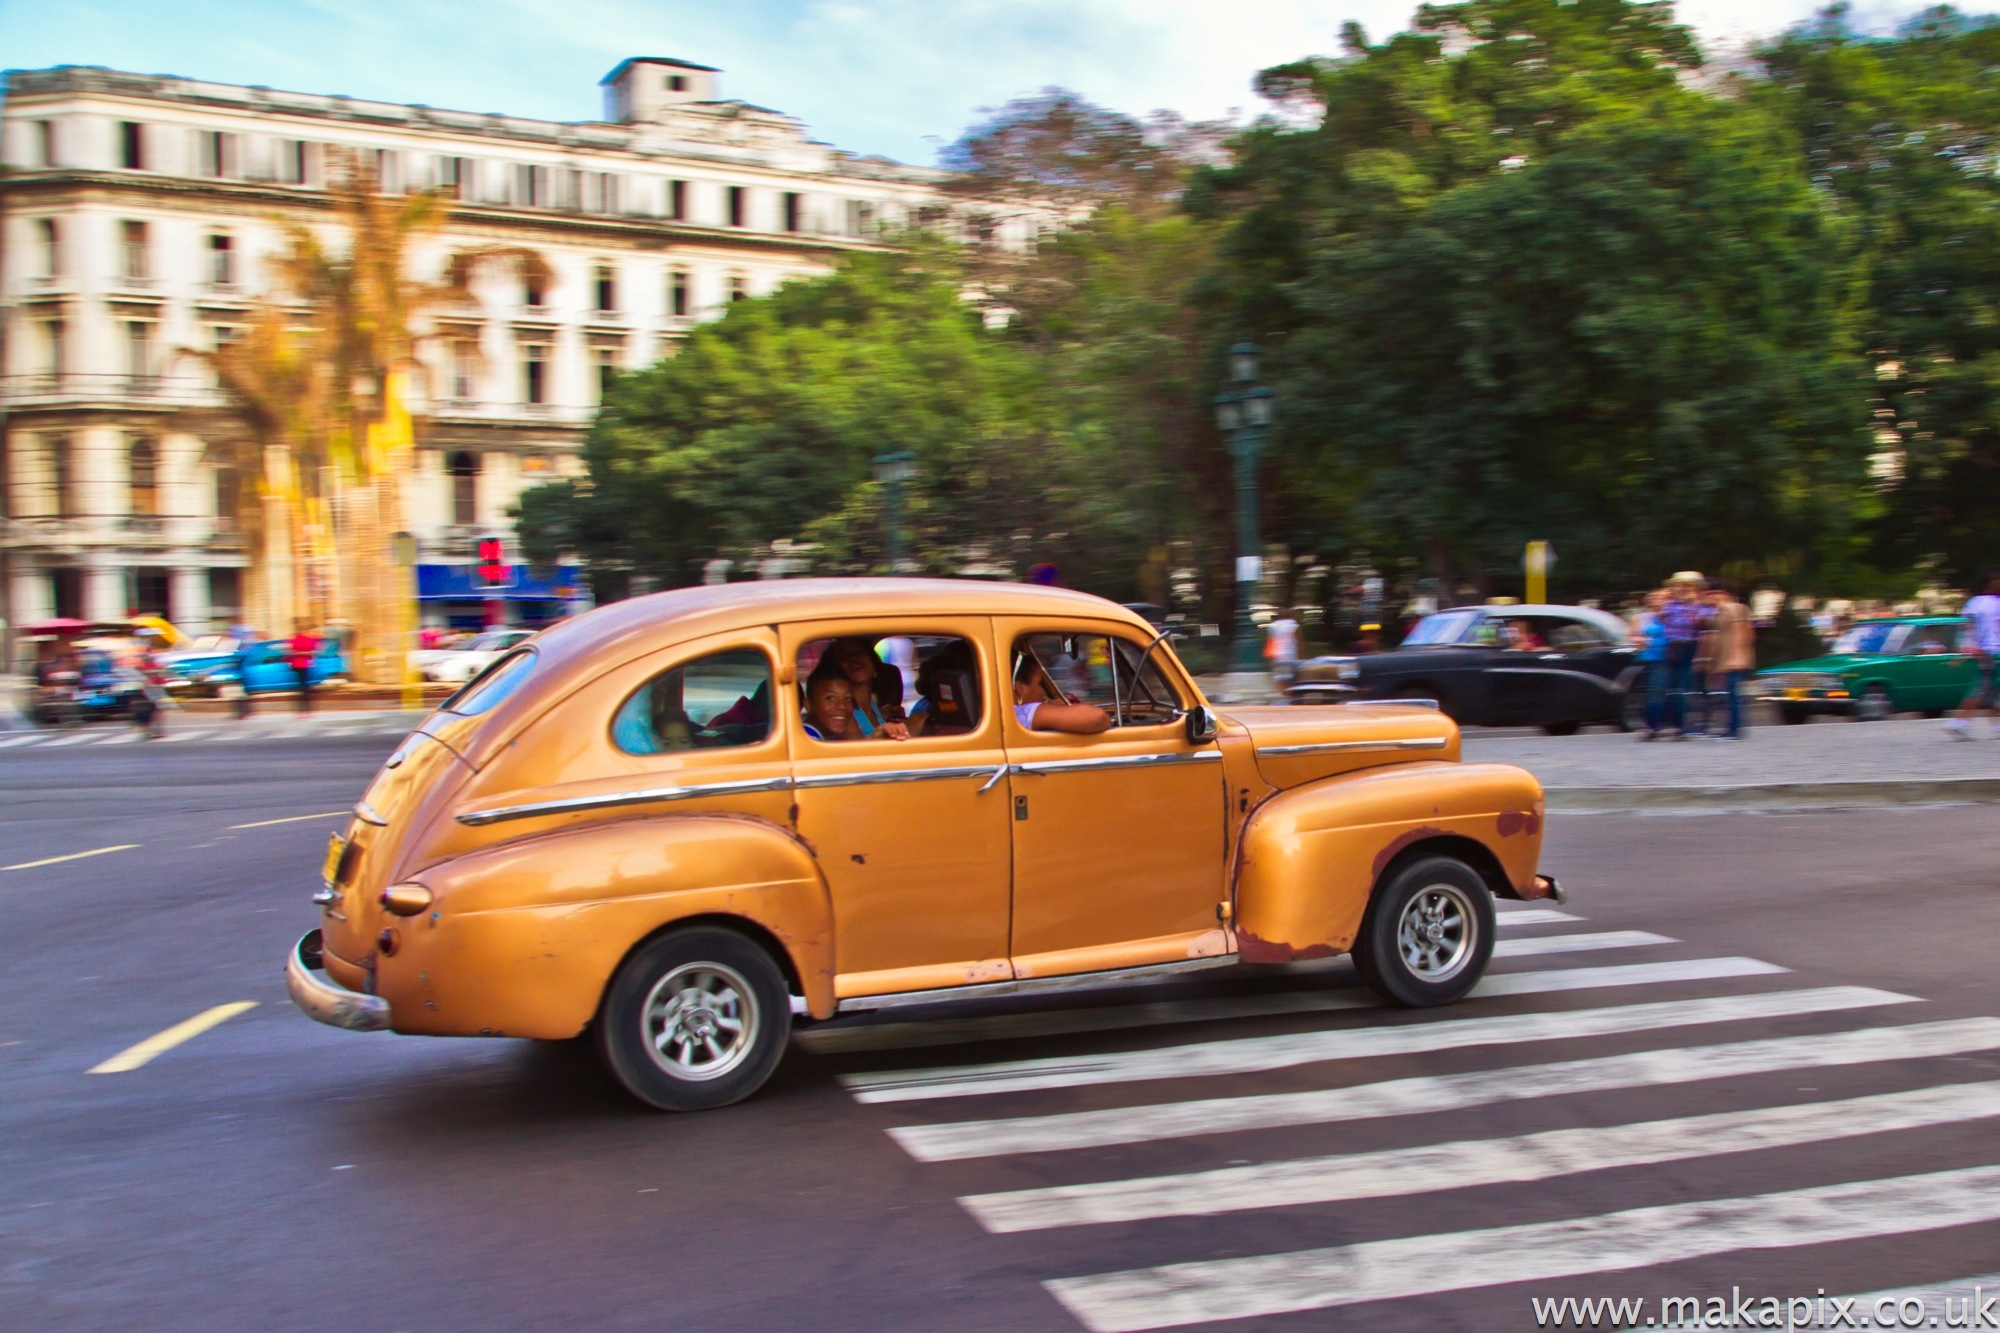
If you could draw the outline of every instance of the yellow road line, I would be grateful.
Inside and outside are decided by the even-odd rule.
[[[345,810],[282,818],[228,826],[229,831],[255,828],[343,816],[352,812]]]
[[[22,870],[61,863],[126,850],[136,849],[139,845],[135,844],[126,844],[100,848],[82,852],[0,867],[0,871]]]
[[[91,1074],[106,1074],[126,1072],[140,1068],[159,1055],[256,1006],[257,1002],[230,1002],[211,1008],[130,1047],[87,1071]]]

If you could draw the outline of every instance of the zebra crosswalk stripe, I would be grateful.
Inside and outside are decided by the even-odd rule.
[[[1498,924],[1503,929],[1520,926],[1578,922],[1586,918],[1565,911],[1549,908],[1521,908],[1497,913]]]
[[[1503,1138],[1467,1140],[1374,1152],[1277,1161],[1252,1166],[963,1197],[958,1201],[990,1232],[1012,1232],[1223,1213],[1543,1180],[1578,1173],[1756,1151],[2000,1116],[2000,1081],[1926,1087],[1910,1091],[1603,1127],[1575,1127]]]
[[[1478,1072],[1417,1077],[1305,1092],[1215,1098],[1038,1116],[890,1127],[891,1138],[918,1161],[942,1161],[1059,1151],[1267,1129],[1441,1112],[1562,1095],[1683,1084],[1782,1071],[1941,1057],[2000,1049],[2000,1018],[1979,1017],[1693,1047],[1672,1048]]]
[[[1079,1057],[1060,1057],[969,1066],[844,1075],[841,1082],[864,1103],[906,1101],[1140,1081],[1265,1072],[1303,1064],[1492,1045],[1597,1036],[1916,1002],[1914,997],[1868,987],[1828,987],[1568,1011],[1407,1023],[1386,1027],[1309,1032]]]
[[[1497,959],[1671,944],[1679,942],[1671,937],[1640,930],[1624,930],[1527,937],[1500,940],[1495,944],[1492,957]]]
[[[1363,1242],[1345,1246],[1049,1280],[1043,1286],[1092,1333],[1126,1333],[1221,1320],[1284,1314],[1413,1296],[1648,1267],[1737,1251],[1792,1248],[1936,1230],[2000,1219],[2000,1167],[1987,1166],[1847,1183],[1753,1196],[1661,1205],[1559,1221]]]

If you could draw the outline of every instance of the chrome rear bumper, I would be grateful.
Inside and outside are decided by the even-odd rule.
[[[381,1031],[390,1029],[391,1011],[387,1000],[353,991],[339,985],[324,973],[320,930],[314,929],[301,938],[286,963],[286,982],[290,998],[303,1013],[321,1023],[354,1031]]]

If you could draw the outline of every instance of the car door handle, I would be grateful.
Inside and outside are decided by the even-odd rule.
[[[983,794],[995,787],[1008,772],[1008,765],[1003,764],[995,768],[984,784],[978,788],[976,794]]]

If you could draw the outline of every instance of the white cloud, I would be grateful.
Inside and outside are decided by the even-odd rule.
[[[1341,22],[1356,18],[1375,41],[1408,24],[1414,5],[1396,0],[923,0],[484,0],[175,0],[89,0],[88,6],[0,4],[0,48],[17,67],[80,63],[563,119],[585,119],[598,113],[597,79],[628,54],[674,55],[724,67],[726,93],[798,115],[819,136],[847,148],[924,162],[977,118],[978,110],[1055,83],[1135,115],[1163,106],[1203,119],[1257,108],[1249,83],[1257,69],[1305,55],[1333,52]],[[1812,14],[1814,0],[1686,0],[1679,13],[1708,39],[1728,42],[1775,32]],[[1921,0],[1865,0],[1855,8],[1865,26],[1881,30],[1922,6]]]

